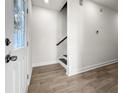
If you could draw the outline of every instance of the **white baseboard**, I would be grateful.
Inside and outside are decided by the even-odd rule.
[[[100,64],[97,64],[85,67],[77,69],[73,69],[75,68],[71,69],[71,70],[69,74],[68,75],[68,76],[72,76],[78,74],[86,72],[90,70],[91,70],[102,67],[108,65],[113,64],[118,62],[118,59],[113,59],[115,60],[111,60],[104,62],[100,62]]]
[[[47,61],[45,62],[36,62],[38,63],[34,62],[32,63],[32,67],[35,67],[48,65],[59,63],[56,61]]]

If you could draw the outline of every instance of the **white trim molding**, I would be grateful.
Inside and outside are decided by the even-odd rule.
[[[44,62],[43,61],[39,62],[35,63],[37,62],[33,62],[32,67],[35,67],[48,65],[59,63],[56,61],[48,61]]]
[[[78,69],[77,67],[77,69],[73,68],[72,67],[68,75],[69,76],[71,76],[82,73],[92,70],[98,68],[112,64],[119,62],[118,61],[118,59],[112,59],[114,60],[104,61],[106,62],[101,62],[98,64],[96,64],[89,66],[81,68]]]

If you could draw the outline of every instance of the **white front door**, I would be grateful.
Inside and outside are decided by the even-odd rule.
[[[25,17],[25,4],[23,0],[6,0],[5,3],[5,21],[6,22],[5,25],[6,33],[5,31],[6,43],[6,48],[5,46],[6,51],[5,56],[6,60],[5,67],[5,83],[6,81],[5,89],[6,93],[25,93],[27,84],[27,73],[26,69],[27,65],[26,60],[26,47],[25,43],[26,39],[25,30],[25,21],[24,23]]]

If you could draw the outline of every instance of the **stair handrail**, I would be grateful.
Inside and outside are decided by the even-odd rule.
[[[61,41],[56,44],[56,46],[60,45],[61,43],[67,39],[67,36],[65,36]]]

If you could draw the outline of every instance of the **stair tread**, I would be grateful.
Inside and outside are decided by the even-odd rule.
[[[67,65],[67,60],[63,58],[58,59],[61,61],[66,65]]]

